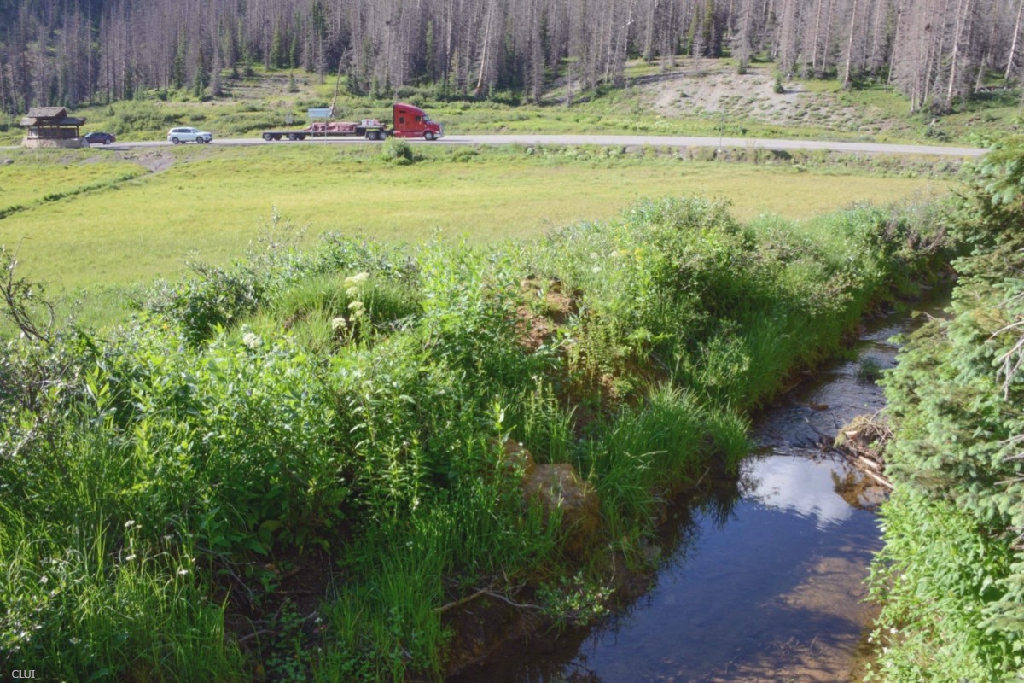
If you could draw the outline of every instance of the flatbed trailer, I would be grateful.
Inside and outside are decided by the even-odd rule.
[[[364,119],[358,122],[338,121],[317,121],[302,129],[294,130],[279,129],[263,131],[261,137],[266,141],[288,140],[293,141],[309,138],[350,137],[364,137],[368,140],[383,140],[390,136],[408,138],[421,137],[426,140],[435,140],[443,136],[443,127],[439,123],[432,121],[422,109],[405,103],[394,103],[392,107],[392,121],[389,129],[388,124],[377,119]],[[325,118],[334,108],[310,111],[322,112]]]
[[[278,141],[284,139],[292,141],[303,140],[307,137],[315,138],[320,137],[364,137],[368,140],[384,140],[388,134],[387,125],[375,119],[365,119],[359,122],[338,121],[313,123],[305,128],[298,130],[270,130],[262,132],[262,138],[266,141]]]

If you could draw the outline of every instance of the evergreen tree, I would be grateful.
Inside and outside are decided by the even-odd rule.
[[[179,90],[184,87],[185,79],[185,64],[186,44],[183,38],[178,41],[174,58],[172,70],[171,83],[172,88]]]

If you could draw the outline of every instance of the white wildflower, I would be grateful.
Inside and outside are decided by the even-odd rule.
[[[344,282],[346,286],[358,286],[364,283],[369,277],[369,272],[363,271],[354,275],[347,277]]]
[[[125,557],[125,561],[128,562],[132,561],[136,559],[137,555],[133,553]]]
[[[242,337],[242,341],[245,346],[250,349],[256,349],[260,347],[262,343],[262,339],[257,335],[251,332],[246,332]]]
[[[129,520],[124,523],[124,527],[125,529],[129,529],[133,527],[136,523],[135,520]]]
[[[177,575],[180,576],[185,576],[189,574],[190,570],[186,568],[181,568],[177,570]]]
[[[332,319],[332,329],[336,334],[346,329],[348,322],[345,317],[338,316]]]

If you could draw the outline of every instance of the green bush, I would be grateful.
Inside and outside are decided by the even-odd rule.
[[[972,247],[972,254],[953,262],[960,275],[950,309],[951,319],[933,319],[912,336],[900,357],[900,364],[885,380],[895,438],[885,454],[897,494],[884,508],[885,546],[873,565],[872,592],[884,604],[875,639],[885,646],[877,669],[887,679],[915,678],[1001,680],[1024,672],[1024,564],[1020,558],[1019,533],[1024,524],[1024,467],[1020,459],[1020,434],[1024,433],[1024,376],[1019,372],[1024,314],[1024,242],[1019,231],[1023,204],[1019,181],[1024,149],[1019,140],[1010,140],[986,158],[975,172],[973,191],[962,202],[953,226]]]
[[[415,159],[411,145],[407,141],[392,136],[387,139],[381,147],[381,158],[386,162],[401,166],[413,164]]]
[[[186,280],[151,296],[146,305],[148,310],[166,317],[180,324],[188,341],[193,344],[197,344],[209,338],[215,330],[234,323],[246,314],[254,312],[263,300],[266,285],[251,272],[232,272],[212,266],[195,265],[197,277]]]

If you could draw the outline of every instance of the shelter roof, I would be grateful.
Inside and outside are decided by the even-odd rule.
[[[20,127],[28,127],[41,125],[58,126],[81,126],[85,124],[85,118],[71,117],[67,115],[67,110],[63,107],[36,107],[30,109],[27,115],[20,120]]]
[[[27,117],[32,118],[65,118],[67,115],[67,110],[63,107],[32,107],[28,112]]]

